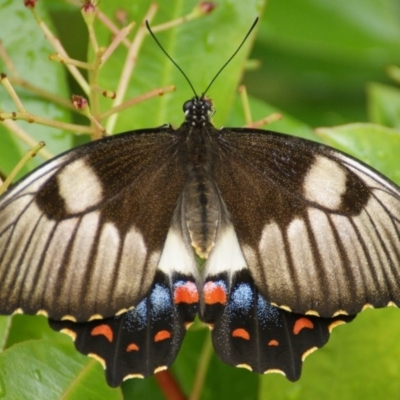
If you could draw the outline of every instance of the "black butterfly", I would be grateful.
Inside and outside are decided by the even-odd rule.
[[[175,358],[186,330],[197,314],[210,326],[215,350],[224,362],[260,373],[281,372],[291,380],[298,380],[304,356],[327,342],[331,329],[338,324],[351,321],[365,307],[383,307],[400,304],[400,188],[360,161],[324,145],[270,131],[240,128],[216,129],[209,120],[213,112],[211,101],[202,94],[184,103],[185,122],[177,129],[167,126],[128,132],[87,144],[67,152],[38,168],[0,198],[0,314],[19,312],[48,315],[52,328],[73,335],[77,349],[100,360],[105,368],[109,385],[116,386],[129,377],[150,375],[168,367]],[[205,260],[200,271],[195,257]]]

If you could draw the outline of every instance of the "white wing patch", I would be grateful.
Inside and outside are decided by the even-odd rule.
[[[23,260],[32,249],[32,244],[36,239],[45,238],[42,236],[35,238],[33,235],[35,231],[35,227],[48,226],[51,230],[53,226],[45,217],[41,224],[38,224],[41,218],[41,214],[38,208],[35,204],[30,204],[27,201],[25,207],[29,207],[29,217],[26,213],[21,215],[16,226],[11,226],[2,232],[1,238],[2,260],[2,265],[6,266],[2,272],[3,278],[2,286],[4,291],[8,287],[8,294],[4,297],[12,296],[11,293],[15,287],[22,287],[23,283],[28,277],[29,272],[26,267],[24,268]],[[26,202],[19,199],[18,206]],[[15,220],[15,215],[11,214],[9,217],[13,216],[13,220]],[[28,196],[21,199],[29,200]],[[18,242],[12,239],[18,237]],[[30,273],[37,271],[33,268]],[[31,248],[28,247],[30,242]],[[40,248],[38,252],[40,256]]]
[[[336,162],[326,157],[318,156],[304,180],[303,187],[304,194],[307,199],[329,209],[334,210],[339,209],[342,201],[342,196],[346,191],[346,174],[344,169]]]
[[[326,213],[314,208],[308,208],[308,219],[315,238],[319,256],[324,267],[317,270],[326,277],[326,281],[330,282],[330,293],[334,292],[334,297],[339,297],[339,291],[337,279],[337,271],[343,271],[344,267],[340,255],[339,249],[330,223],[326,214]]]
[[[123,282],[127,280],[132,280],[132,269],[130,265],[134,259],[135,261],[135,269],[142,270],[146,261],[147,253],[147,249],[143,237],[139,231],[134,227],[132,227],[125,236],[120,262],[120,265],[124,268],[120,268],[119,271],[118,277],[116,281],[117,287],[119,282]],[[151,263],[154,264],[155,260]]]
[[[215,246],[212,250],[205,267],[205,276],[210,275],[216,275],[220,273],[225,273],[232,274],[237,271],[247,268],[247,264],[245,259],[236,234],[233,225],[231,224],[220,228],[217,235]]]
[[[292,276],[292,273],[290,269],[282,231],[276,222],[271,222],[264,227],[259,245],[260,259],[266,269],[273,271],[279,271],[279,274],[275,274],[268,276],[268,283],[278,288],[281,286],[281,282],[290,280]],[[257,265],[258,262],[256,258],[251,259],[248,251],[244,248],[244,252],[249,265]]]
[[[65,202],[67,212],[73,214],[83,212],[88,208],[97,205],[103,198],[103,190],[101,182],[91,167],[87,165],[84,159],[78,159],[67,165],[57,176],[59,188],[59,193]]]
[[[113,276],[114,272],[118,267],[117,263],[118,255],[121,244],[121,239],[117,229],[114,224],[107,222],[102,227],[97,246],[97,252],[91,273],[87,284],[90,289],[87,294],[89,302],[96,305],[100,293],[107,292],[110,288],[110,282],[114,281]]]
[[[99,225],[100,212],[93,212],[85,215],[81,220],[72,244],[68,264],[64,266],[67,273],[65,273],[60,298],[68,298],[77,299],[79,295],[80,285],[76,285],[76,282],[85,282],[85,277],[86,267],[89,262],[91,253],[90,250],[94,244],[95,234]]]
[[[317,300],[319,295],[315,293],[314,281],[315,283],[318,278],[318,267],[313,256],[312,246],[305,221],[301,219],[296,219],[291,222],[287,229],[287,235],[290,251],[290,256],[292,264],[292,280],[300,289],[302,301],[306,300],[311,304],[313,300]]]
[[[161,255],[158,265],[158,269],[169,275],[173,272],[178,272],[184,274],[197,276],[197,266],[192,249],[184,240],[183,236],[180,230],[173,225],[169,230]]]
[[[287,237],[289,242],[291,258],[294,265],[294,270],[299,272],[303,277],[308,276],[308,281],[306,284],[310,285],[315,278],[316,274],[313,257],[312,256],[312,249],[306,225],[304,220],[298,218],[291,222],[287,229]]]
[[[77,227],[79,219],[75,218],[56,223],[52,231],[41,232],[41,234],[47,233],[45,238],[48,240],[43,240],[41,249],[44,255],[42,262],[37,264],[34,269],[28,258],[20,264],[20,268],[24,268],[32,272],[32,279],[35,279],[37,285],[33,285],[30,280],[28,287],[35,287],[31,298],[40,303],[41,299],[47,302],[41,305],[43,309],[48,309],[55,304],[49,304],[50,298],[58,298],[62,289],[62,285],[57,284],[60,274],[66,271],[74,275],[74,270],[69,269],[65,269],[65,255],[69,242],[66,238],[72,237]],[[73,293],[68,293],[68,297],[72,297]],[[66,279],[70,278],[66,275]]]

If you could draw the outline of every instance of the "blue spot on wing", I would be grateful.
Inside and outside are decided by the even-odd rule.
[[[259,320],[259,321],[265,328],[272,321],[275,325],[280,326],[279,321],[279,310],[268,302],[265,299],[261,294],[258,294],[257,299],[257,316]]]
[[[154,288],[150,296],[151,305],[152,305],[151,311],[153,320],[156,320],[161,317],[163,317],[163,314],[171,310],[173,306],[171,297],[171,293],[167,287],[157,284]]]
[[[246,283],[242,283],[235,287],[231,295],[229,303],[229,307],[233,310],[246,313],[249,312],[252,307],[254,302],[253,297],[253,291],[250,285]]]

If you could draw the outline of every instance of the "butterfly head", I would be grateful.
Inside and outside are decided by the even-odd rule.
[[[185,121],[194,127],[201,127],[209,123],[210,119],[215,111],[213,108],[211,99],[209,99],[203,96],[199,97],[196,96],[191,99],[185,102],[183,106],[183,110],[185,114]]]

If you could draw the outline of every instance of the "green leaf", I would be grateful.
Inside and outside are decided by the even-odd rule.
[[[29,10],[23,6],[23,2],[8,1],[0,3],[0,11],[2,24],[1,31],[1,37],[3,45],[16,68],[20,77],[34,85],[53,92],[61,96],[67,97],[64,67],[49,60],[49,55],[55,52],[45,40],[42,33]],[[71,146],[71,136],[61,130],[42,126],[36,123],[29,124],[19,120],[17,124],[38,142],[42,140],[46,142],[46,148],[55,155]],[[2,124],[0,124],[0,170],[8,174],[30,146],[23,143]],[[27,111],[43,117],[59,120],[68,121],[70,113],[64,110],[59,106],[34,96],[20,87],[15,87]],[[3,87],[0,86],[0,110],[7,112],[16,111],[16,107]],[[39,13],[50,27],[51,24],[44,5],[38,2],[37,7]],[[5,72],[10,78],[14,75],[0,57],[0,72]],[[29,166],[36,165],[44,161],[39,155]],[[27,167],[21,172],[25,173],[30,169]]]
[[[368,86],[368,109],[371,122],[382,125],[395,128],[400,129],[400,89],[393,87],[376,83],[370,83]]]
[[[373,400],[379,398],[397,398],[400,388],[400,382],[398,378],[400,371],[400,344],[398,340],[400,333],[400,326],[397,309],[387,309],[383,310],[369,310],[361,313],[352,323],[334,329],[329,343],[323,348],[312,354],[305,360],[301,379],[294,383],[287,381],[284,377],[276,375],[267,375],[261,379],[261,386],[259,399],[289,400],[306,399],[324,399],[328,400],[345,399],[356,399]]]
[[[62,398],[68,400],[88,399],[92,400],[99,399],[122,399],[121,391],[107,386],[104,380],[102,368],[99,363],[94,360],[87,362],[86,358],[76,352],[70,343],[64,344],[60,342],[56,345],[46,340],[34,340],[14,345],[0,355],[0,397],[19,400],[30,399],[52,400]]]
[[[338,127],[328,128],[318,128],[316,131],[319,136],[332,146],[342,150],[362,160],[390,178],[400,185],[400,171],[399,164],[400,144],[400,131],[378,125],[370,124],[351,124]]]
[[[308,0],[297,1],[289,0],[270,0],[258,34],[252,57],[259,59],[262,67],[247,74],[245,82],[250,93],[278,107],[312,126],[322,126],[339,125],[357,121],[368,121],[365,106],[365,90],[367,81],[389,82],[384,70],[388,64],[400,65],[400,26],[398,22],[398,0],[360,0],[342,1]]]
[[[36,316],[17,314],[12,316],[8,328],[8,335],[6,343],[7,349],[17,343],[33,339],[42,339],[59,340],[60,335],[54,331],[49,327],[47,318],[40,316]]]
[[[10,324],[11,326],[11,319],[13,318],[6,316],[0,316],[0,352],[5,348],[7,340]]]

